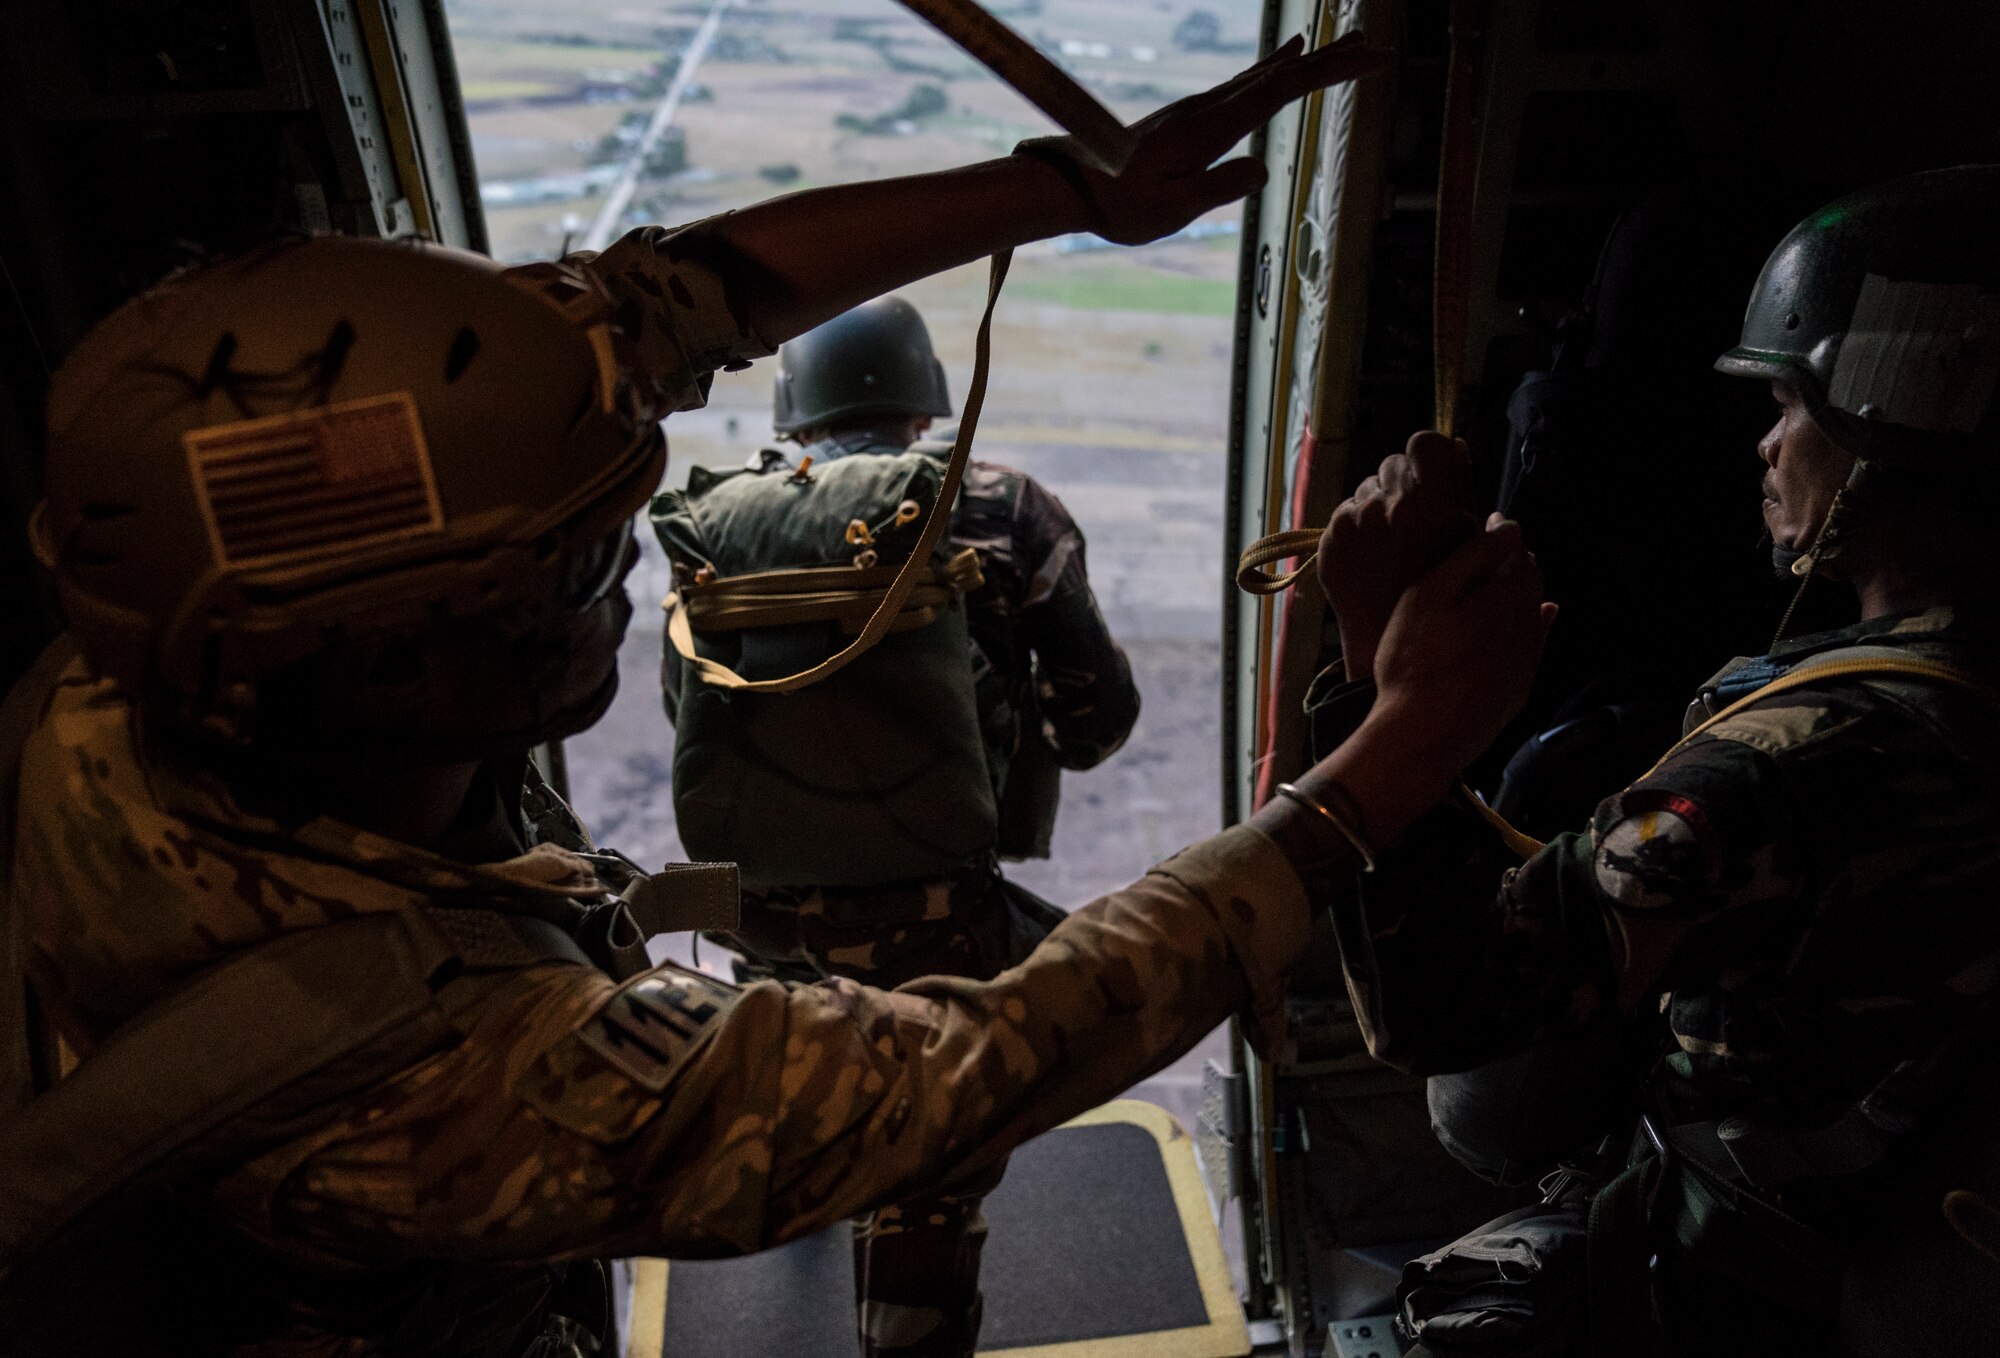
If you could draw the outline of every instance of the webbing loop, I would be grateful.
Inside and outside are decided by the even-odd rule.
[[[1235,578],[1238,588],[1253,595],[1272,595],[1290,587],[1309,570],[1315,558],[1321,530],[1299,529],[1270,534],[1251,544],[1239,558]],[[1263,568],[1291,557],[1301,558],[1292,570],[1274,574]]]
[[[1007,249],[992,256],[988,295],[975,338],[975,363],[958,431],[951,450],[944,477],[916,543],[900,567],[896,568],[854,641],[817,665],[776,679],[748,680],[726,665],[695,653],[689,607],[693,600],[668,596],[669,635],[682,658],[694,667],[704,683],[727,690],[760,693],[792,693],[822,681],[860,657],[897,628],[913,592],[934,569],[930,559],[948,524],[965,471],[987,387],[990,365],[992,320],[1013,253]],[[799,575],[805,572],[768,572],[764,575]],[[724,582],[701,586],[706,591]]]

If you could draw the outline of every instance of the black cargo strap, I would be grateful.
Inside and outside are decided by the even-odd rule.
[[[1587,1218],[1586,1285],[1589,1351],[1596,1358],[1635,1358],[1646,1351],[1652,1327],[1649,1261],[1653,1252],[1648,1223],[1659,1161],[1648,1159],[1627,1168],[1591,1198]]]
[[[1677,1130],[1717,1146],[1726,1154],[1729,1168],[1748,1185],[1760,1189],[1775,1188],[1799,1179],[1852,1174],[1876,1165],[1916,1125],[1918,1101],[1923,1089],[1922,1063],[1906,1060],[1832,1123],[1812,1128],[1785,1128],[1742,1117],[1691,1125]]]
[[[1700,1272],[1724,1277],[1772,1310],[1824,1320],[1838,1304],[1846,1254],[1836,1242],[1786,1213],[1743,1184],[1712,1131],[1698,1124],[1659,1131],[1647,1118],[1634,1162],[1592,1198],[1588,1226],[1588,1305],[1591,1351],[1598,1358],[1622,1358],[1659,1350],[1665,1339],[1653,1317],[1652,1261],[1666,1251],[1693,1262]]]
[[[1656,1228],[1705,1270],[1725,1275],[1739,1286],[1764,1298],[1772,1307],[1824,1318],[1837,1303],[1847,1254],[1837,1242],[1780,1209],[1742,1181],[1726,1151],[1706,1127],[1696,1124],[1668,1129],[1660,1135],[1664,1143],[1662,1189],[1658,1199]]]
[[[90,1212],[139,1184],[174,1181],[233,1164],[313,1126],[327,1108],[456,1043],[479,1002],[511,974],[533,964],[591,964],[560,926],[537,919],[478,910],[413,910],[368,914],[282,936],[210,968],[110,1035],[69,1077],[0,1126],[0,1280]]]

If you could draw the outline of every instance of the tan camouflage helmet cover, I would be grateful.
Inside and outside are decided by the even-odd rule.
[[[121,308],[82,340],[55,376],[48,404],[47,493],[31,528],[37,553],[54,572],[70,625],[93,664],[135,693],[150,688],[199,709],[340,638],[442,616],[475,616],[505,605],[583,545],[601,539],[644,504],[665,469],[657,416],[620,376],[608,298],[585,272],[558,267],[529,286],[480,255],[424,244],[327,237],[280,244],[178,276]]]

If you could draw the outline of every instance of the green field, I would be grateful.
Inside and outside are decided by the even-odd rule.
[[[516,79],[486,79],[466,78],[461,85],[462,97],[470,103],[541,96],[560,92],[564,87],[551,82]]]
[[[577,72],[595,69],[641,70],[662,58],[663,50],[623,46],[565,44],[455,35],[453,45],[459,69],[469,77],[481,71],[510,71],[524,69]]]
[[[1008,289],[1014,296],[1083,310],[1100,311],[1132,311],[1224,317],[1233,313],[1235,290],[1234,280],[1190,277],[1134,264],[1108,262],[1030,272],[1024,271]]]

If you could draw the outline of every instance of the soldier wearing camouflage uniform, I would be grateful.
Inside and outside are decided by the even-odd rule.
[[[1860,601],[1862,621],[1730,664],[1697,695],[1685,739],[1634,785],[1604,800],[1589,825],[1520,861],[1464,803],[1439,807],[1333,905],[1345,967],[1373,1054],[1432,1079],[1432,1114],[1444,1142],[1480,1173],[1521,1183],[1614,1133],[1590,1224],[1588,1329],[1594,1352],[1951,1352],[1979,1348],[1996,1294],[1992,1265],[1946,1229],[1947,1167],[1994,1088],[1991,1067],[1964,1059],[1969,1045],[1990,1052],[1990,1012],[2000,961],[2000,649],[1987,535],[2000,478],[2000,166],[1931,172],[1851,196],[1806,220],[1772,254],[1752,298],[1741,341],[1717,368],[1771,382],[1780,412],[1763,442],[1765,518],[1784,569],[1844,579]],[[1341,621],[1348,674],[1366,674],[1381,606],[1364,572],[1399,554],[1412,561],[1454,530],[1452,444],[1422,435],[1344,507],[1325,537],[1321,573]],[[1369,685],[1326,683],[1314,700],[1317,740],[1335,744],[1370,705]],[[1431,1291],[1459,1265],[1434,1257],[1411,1268]],[[1431,1350],[1455,1354],[1448,1329],[1425,1331]],[[1637,1115],[1645,1124],[1628,1170],[1625,1137]],[[1583,1352],[1581,1335],[1533,1352]]]
[[[1227,89],[1149,119],[1122,175],[1029,159],[795,197],[681,230],[635,232],[601,256],[507,272],[477,257],[407,242],[295,241],[173,279],[100,324],[66,359],[51,388],[45,501],[32,528],[73,628],[0,709],[0,1097],[0,1349],[25,1353],[570,1355],[595,1351],[609,1308],[595,1260],[640,1252],[697,1257],[757,1250],[983,1170],[1015,1146],[1160,1067],[1239,1005],[1267,1051],[1281,1021],[1282,976],[1310,932],[1306,895],[1355,852],[1323,808],[1281,804],[1072,915],[1021,965],[988,982],[932,978],[886,993],[849,982],[731,987],[674,967],[649,968],[633,937],[652,886],[602,854],[528,772],[524,749],[592,722],[615,692],[631,519],[663,471],[660,414],[700,402],[710,374],[918,273],[1089,219],[1117,240],[1158,236],[1255,182],[1239,167],[1204,168],[1285,101],[1351,72],[1351,53],[1302,58],[1290,47]],[[1540,580],[1513,531],[1462,548],[1414,589],[1385,690],[1449,719],[1373,724],[1301,782],[1302,794],[1360,808],[1387,839],[1519,708],[1538,652]],[[958,239],[907,223],[967,222]]]
[[[947,534],[951,551],[976,550],[984,582],[965,597],[979,722],[1001,813],[999,852],[1014,857],[1047,855],[1060,768],[1089,769],[1120,749],[1138,716],[1139,698],[1126,657],[1111,635],[1087,578],[1083,534],[1059,501],[1030,476],[1008,467],[976,460],[968,465]],[[740,926],[716,940],[745,955],[745,972],[805,979],[836,976],[891,989],[928,974],[987,980],[1023,960],[1062,918],[1060,910],[1003,877],[992,849],[948,874],[869,886],[810,884],[745,887]],[[850,456],[901,453],[913,445],[944,459],[949,442],[921,442],[933,419],[952,414],[945,378],[921,315],[904,299],[888,296],[854,309],[781,347],[774,389],[774,429],[801,446],[796,458],[765,448],[750,460],[754,472],[789,475],[808,459],[817,467]],[[959,1358],[974,1351],[980,1324],[979,1263],[987,1229],[979,1205],[1005,1168],[1000,1161],[974,1185],[885,1209],[857,1231],[856,1265],[863,1353],[901,1358]],[[665,656],[670,717],[680,686],[677,655],[669,644]]]

